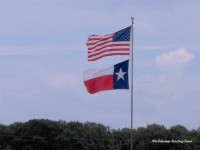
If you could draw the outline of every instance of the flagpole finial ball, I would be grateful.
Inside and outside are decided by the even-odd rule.
[[[133,25],[134,23],[134,17],[131,17],[132,23]]]

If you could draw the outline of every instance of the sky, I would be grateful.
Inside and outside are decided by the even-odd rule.
[[[168,128],[178,124],[182,125],[189,129],[198,129],[200,126],[199,110],[200,103],[199,99],[200,95],[200,71],[199,67],[200,47],[199,41],[200,37],[200,22],[199,18],[200,10],[200,1],[196,0],[189,1],[187,0],[178,1],[172,0],[165,1],[155,0],[150,1],[142,0],[127,0],[123,1],[119,0],[112,0],[101,2],[97,0],[89,1],[51,0],[0,0],[0,118],[0,123],[5,124],[10,124],[16,122],[23,122],[33,119],[44,119],[87,122],[87,121],[101,123],[115,129],[128,127],[130,129],[130,113],[131,107],[130,94],[130,90],[118,90],[101,92],[96,94],[90,95],[86,90],[83,83],[83,72],[89,68],[108,67],[125,60],[130,57],[124,56],[106,57],[94,62],[87,62],[87,51],[86,42],[89,35],[94,34],[103,35],[116,32],[131,25],[131,17],[134,16],[134,44],[133,48],[134,58],[134,68],[133,83],[134,89],[133,112],[133,128],[144,127],[150,124],[156,123],[164,126]]]

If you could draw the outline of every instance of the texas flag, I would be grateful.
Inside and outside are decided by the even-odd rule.
[[[128,68],[129,60],[126,60],[126,61],[119,63],[111,67],[103,69],[91,69],[84,72],[84,83],[89,93],[92,94],[102,91],[120,89],[129,89],[128,74]]]

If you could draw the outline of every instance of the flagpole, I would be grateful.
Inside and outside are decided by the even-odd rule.
[[[133,31],[134,17],[131,17],[132,22],[131,29],[131,150],[133,150]]]

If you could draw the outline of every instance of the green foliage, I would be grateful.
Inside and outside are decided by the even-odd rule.
[[[27,122],[23,123],[14,123],[8,126],[4,125],[0,125],[0,150],[130,150],[130,134],[131,130],[127,128],[120,129],[116,130],[98,123],[92,123],[88,122],[84,123],[76,122],[54,121],[42,119],[40,120],[31,120]],[[180,125],[174,126],[168,129],[161,125],[153,124],[146,127],[147,128],[141,127],[133,131],[133,136],[134,150],[196,150],[200,150],[200,130],[193,130],[189,131],[184,127]],[[190,143],[173,143],[151,142],[154,140],[169,140],[186,140],[184,139],[193,141]]]

